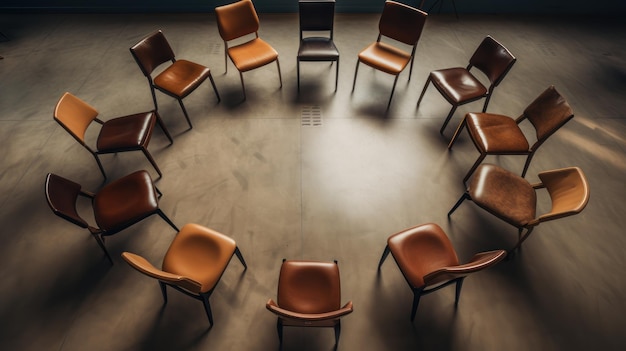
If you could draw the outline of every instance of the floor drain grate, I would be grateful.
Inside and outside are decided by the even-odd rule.
[[[211,55],[217,55],[221,54],[222,44],[218,43],[209,43],[208,48],[210,56]]]
[[[301,115],[302,126],[322,126],[322,121],[321,110],[320,106],[306,106],[302,108]]]

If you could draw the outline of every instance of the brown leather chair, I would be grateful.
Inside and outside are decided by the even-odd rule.
[[[278,316],[277,327],[280,345],[282,346],[284,326],[317,327],[333,327],[335,332],[335,348],[337,347],[340,335],[340,317],[349,314],[354,310],[351,300],[341,307],[341,293],[339,269],[336,261],[332,262],[301,261],[293,260],[283,260],[279,277],[277,300],[275,303],[271,298],[266,304],[266,308]]]
[[[335,0],[299,0],[299,7],[300,41],[297,57],[297,74],[298,92],[300,89],[300,62],[322,62],[327,61],[336,62],[336,74],[335,91],[337,91],[339,67],[339,52],[333,40],[334,24]],[[317,36],[304,36],[303,32],[315,32]],[[321,36],[320,32],[322,33],[327,32],[329,36]]]
[[[139,113],[111,119],[105,122],[97,118],[98,112],[90,105],[67,91],[59,100],[54,111],[54,119],[84,147],[93,155],[105,179],[106,175],[98,155],[130,151],[142,151],[161,177],[162,173],[147,149],[155,124],[158,123],[172,145],[173,141],[157,111]],[[95,150],[88,146],[85,140],[85,132],[94,120],[102,125],[97,140]]]
[[[463,282],[468,275],[490,267],[502,260],[506,255],[504,249],[478,253],[471,258],[468,263],[460,264],[456,253],[449,239],[441,227],[433,223],[429,223],[410,228],[394,234],[389,237],[378,266],[379,270],[390,252],[413,292],[414,296],[410,320],[413,321],[418,307],[421,296],[428,294],[454,283],[456,284],[455,307],[457,306]]]
[[[215,8],[216,19],[220,35],[224,42],[225,50],[225,68],[227,73],[227,56],[229,57],[239,72],[245,100],[246,94],[243,79],[243,73],[266,65],[275,61],[277,65],[281,89],[282,87],[282,80],[278,54],[270,45],[259,37],[258,33],[260,22],[252,1],[248,0],[242,0],[231,4],[220,6]],[[229,47],[227,42],[237,39],[243,38],[251,35],[254,34],[254,38],[242,43]]]
[[[217,89],[209,68],[199,64],[183,59],[177,60],[173,51],[161,30],[159,30],[149,35],[130,48],[130,52],[136,61],[142,72],[148,80],[151,91],[155,109],[158,110],[158,106],[155,91],[157,89],[165,94],[174,98],[178,101],[190,128],[193,128],[187,112],[182,100],[190,94],[208,78],[212,85],[214,91],[219,102],[221,100]],[[168,66],[153,78],[152,74],[158,67],[167,62],[171,62]]]
[[[167,251],[163,260],[162,269],[158,269],[140,255],[127,252],[122,253],[122,257],[126,260],[129,265],[141,273],[158,280],[165,303],[167,303],[166,287],[169,286],[189,296],[202,301],[211,326],[213,326],[213,318],[209,301],[210,296],[219,282],[233,255],[237,256],[246,270],[248,268],[238,247],[233,239],[215,231],[197,224],[190,223],[185,225],[176,236]]]
[[[418,108],[431,81],[440,93],[452,106],[440,130],[441,135],[458,106],[485,98],[485,101],[482,112],[486,112],[493,90],[499,85],[516,61],[516,59],[507,48],[488,35],[478,47],[470,59],[467,67],[457,67],[437,70],[430,72],[417,103]],[[474,67],[483,73],[490,82],[489,87],[485,87],[477,77],[469,71]]]
[[[464,200],[469,199],[485,210],[508,223],[518,228],[518,240],[516,244],[508,253],[512,254],[529,236],[535,227],[544,222],[566,217],[580,213],[586,206],[589,200],[590,193],[587,180],[581,169],[577,167],[571,167],[541,172],[537,175],[542,182],[535,184],[531,184],[523,178],[498,166],[490,164],[481,164],[476,170],[466,191],[448,213],[448,218],[457,209]],[[536,189],[546,188],[550,198],[552,206],[550,211],[540,215],[536,215],[537,201]]]
[[[72,181],[57,175],[49,173],[46,178],[45,191],[47,201],[54,214],[80,227],[88,229],[91,234],[104,252],[109,261],[113,264],[111,257],[105,247],[104,242],[105,237],[113,235],[152,215],[157,214],[176,230],[179,230],[174,224],[160,209],[158,205],[158,198],[162,195],[155,186],[148,172],[141,170],[118,179],[106,185],[96,193],[86,192],[81,185]],[[93,226],[81,217],[76,208],[77,196],[83,196],[92,199],[93,215],[97,226]]]
[[[359,53],[356,66],[352,90],[353,92],[355,87],[359,64],[363,63],[373,68],[395,76],[395,78],[387,107],[387,110],[390,105],[399,75],[410,62],[411,64],[410,71],[408,79],[410,80],[412,73],[413,64],[416,48],[426,21],[427,13],[420,10],[398,2],[388,0],[385,3],[379,23],[379,34],[377,40]],[[410,53],[388,43],[381,41],[383,37],[389,38],[412,47]]]
[[[528,155],[521,175],[523,178],[537,149],[556,131],[574,117],[573,110],[565,99],[556,90],[554,86],[550,86],[525,109],[523,114],[516,119],[504,115],[485,113],[468,113],[457,129],[448,147],[450,150],[458,135],[465,125],[474,144],[481,154],[463,179],[464,184],[487,155]],[[527,119],[535,129],[536,141],[531,146],[518,124]]]

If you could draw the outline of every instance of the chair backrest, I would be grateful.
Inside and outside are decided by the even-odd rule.
[[[575,116],[572,109],[564,97],[560,95],[553,85],[549,87],[525,109],[522,117],[527,118],[533,125],[536,131],[537,143],[541,143]]]
[[[581,169],[577,167],[568,167],[539,173],[538,176],[542,182],[549,194],[552,202],[552,208],[549,212],[538,217],[536,221],[541,222],[565,217],[580,213],[586,206],[589,200],[590,192],[587,179]]]
[[[57,104],[54,111],[54,119],[76,139],[82,144],[85,145],[84,139],[86,130],[92,122],[97,117],[98,113],[94,108],[82,100],[68,92],[66,92],[60,99]]]
[[[300,35],[300,39],[302,39],[302,31],[329,31],[331,40],[333,37],[334,17],[335,7],[335,0],[299,0],[299,15]]]
[[[224,41],[229,41],[249,34],[256,33],[259,28],[259,19],[253,4],[251,0],[240,0],[240,1],[230,4],[217,7],[215,9],[216,18],[220,35]]]
[[[45,186],[45,191],[47,202],[54,214],[62,218],[83,228],[88,228],[89,226],[87,222],[79,215],[76,209],[76,204],[77,198],[80,194],[81,190],[81,185],[60,176],[50,173],[48,173],[46,177]]]
[[[168,42],[161,30],[152,33],[130,48],[130,51],[145,76],[150,77],[151,73],[160,65],[168,61],[172,61],[175,59],[175,55]]]
[[[488,78],[491,84],[490,90],[499,84],[506,75],[516,61],[516,59],[508,49],[490,36],[486,36],[483,40],[470,59],[470,66],[475,67],[484,73]]]
[[[296,261],[284,261],[281,267],[279,279],[277,299],[278,306],[284,309],[300,313],[324,313],[339,310],[340,306],[341,295],[338,264],[330,262]]]
[[[420,10],[398,2],[387,0],[385,4],[379,23],[379,31],[381,35],[388,37],[408,45],[415,46],[420,38],[426,19],[427,13]]]

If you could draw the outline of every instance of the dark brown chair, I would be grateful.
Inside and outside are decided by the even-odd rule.
[[[277,300],[275,303],[271,298],[266,304],[266,308],[278,316],[277,327],[280,345],[282,346],[284,326],[315,327],[333,327],[335,332],[335,349],[338,344],[341,330],[340,317],[353,312],[353,305],[350,300],[341,308],[341,292],[339,271],[337,262],[326,262],[283,260],[279,277]]]
[[[49,173],[46,178],[45,187],[47,201],[54,214],[80,227],[88,229],[91,234],[104,252],[109,261],[113,264],[112,259],[104,245],[105,237],[113,235],[152,215],[157,214],[176,230],[179,230],[174,224],[160,209],[158,205],[158,198],[161,194],[155,186],[148,172],[141,170],[125,176],[106,185],[96,193],[88,192],[82,189],[81,185],[72,181],[57,175]],[[93,215],[97,226],[92,226],[78,214],[76,207],[78,196],[83,196],[92,199]]]
[[[412,73],[413,64],[416,48],[426,21],[427,13],[420,10],[398,2],[388,0],[385,3],[379,23],[379,34],[377,40],[359,53],[356,66],[352,90],[353,92],[355,87],[359,64],[363,63],[373,68],[395,76],[395,78],[387,107],[387,110],[390,105],[399,75],[410,62],[411,66],[408,79],[410,80]],[[391,44],[381,41],[383,37],[392,39],[396,42],[402,43],[412,47],[411,52],[407,52]]]
[[[337,91],[339,67],[339,52],[333,40],[334,24],[335,0],[299,0],[299,7],[300,41],[297,57],[297,75],[298,91],[300,88],[300,62],[322,62],[327,61],[336,62],[336,74],[335,91]],[[305,36],[302,32],[315,32],[317,36]],[[319,32],[327,32],[329,36],[321,37]]]
[[[225,69],[227,73],[227,56],[229,57],[239,72],[245,100],[246,94],[243,79],[243,73],[266,65],[275,61],[277,65],[281,89],[282,87],[282,80],[278,54],[270,45],[259,37],[258,32],[260,24],[259,19],[253,4],[251,0],[241,0],[234,3],[217,7],[215,9],[217,24],[220,35],[224,42],[225,50]],[[238,39],[242,39],[254,35],[251,39],[242,43],[229,47],[228,42]]]
[[[581,169],[577,167],[571,167],[541,172],[537,175],[542,182],[535,184],[531,184],[523,178],[498,166],[490,164],[481,164],[476,170],[466,191],[448,213],[448,218],[457,209],[464,200],[469,199],[485,210],[508,223],[518,228],[518,240],[516,244],[508,253],[512,254],[529,236],[535,227],[544,222],[566,217],[580,213],[586,206],[589,200],[590,193],[587,180]],[[536,189],[545,188],[550,196],[552,206],[550,211],[540,215],[536,215],[537,201]]]
[[[414,295],[410,320],[413,321],[418,307],[421,296],[428,294],[454,283],[456,284],[455,307],[457,306],[463,282],[467,275],[477,272],[490,267],[502,260],[506,255],[504,249],[478,253],[467,263],[460,264],[456,253],[449,239],[443,230],[437,224],[429,223],[410,228],[397,233],[389,237],[378,266],[379,270],[390,252],[410,287]]]
[[[482,111],[485,113],[494,89],[499,85],[516,61],[515,57],[501,44],[490,36],[487,36],[481,43],[472,56],[467,67],[459,67],[437,70],[430,72],[417,103],[418,108],[431,81],[440,93],[452,106],[440,130],[441,135],[458,106],[485,98],[485,102]],[[485,87],[477,77],[469,71],[474,67],[483,73],[489,81],[489,87]]]
[[[217,89],[209,68],[199,64],[183,59],[177,60],[173,51],[161,30],[159,30],[149,35],[130,48],[130,52],[136,61],[142,72],[148,80],[151,91],[155,109],[158,110],[158,106],[155,91],[157,89],[165,94],[174,98],[178,101],[190,128],[193,128],[185,107],[183,103],[183,99],[193,92],[208,78],[212,85],[214,91],[219,102],[221,100]],[[164,70],[153,78],[152,74],[160,65],[170,63]]]
[[[162,173],[147,149],[155,124],[158,123],[171,143],[174,142],[156,110],[111,119],[105,122],[97,118],[98,112],[90,105],[70,93],[66,92],[57,103],[54,113],[54,119],[84,147],[93,155],[105,179],[106,175],[98,155],[130,151],[142,151],[161,177]],[[97,140],[95,150],[88,146],[85,140],[85,132],[94,120],[102,125]]]
[[[189,296],[202,301],[211,327],[213,326],[213,318],[209,298],[219,282],[233,255],[237,256],[246,270],[248,268],[238,247],[233,239],[215,231],[197,224],[190,223],[185,225],[175,237],[165,255],[162,265],[162,269],[158,269],[141,256],[127,252],[121,253],[123,257],[131,267],[148,276],[158,280],[165,304],[167,301],[166,287],[169,286]]]

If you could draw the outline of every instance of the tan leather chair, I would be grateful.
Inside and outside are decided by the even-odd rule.
[[[351,300],[341,307],[341,292],[339,271],[337,261],[331,262],[302,261],[292,260],[283,260],[279,277],[277,301],[269,300],[266,304],[267,309],[278,316],[277,327],[280,344],[282,348],[284,326],[315,327],[333,327],[335,332],[335,349],[338,344],[341,330],[340,317],[349,314],[354,310]]]
[[[479,157],[463,179],[464,184],[487,155],[528,155],[521,175],[523,178],[537,149],[556,131],[574,117],[573,110],[563,96],[558,93],[554,86],[550,86],[525,109],[522,115],[515,119],[503,115],[487,113],[468,113],[458,127],[448,147],[450,149],[464,126],[466,126],[472,141],[480,153]],[[519,124],[527,119],[535,129],[536,140],[531,147]]]
[[[177,60],[173,51],[161,30],[157,30],[149,35],[130,48],[130,52],[136,61],[142,72],[148,80],[151,91],[155,109],[158,110],[158,106],[155,91],[156,89],[171,97],[177,99],[190,128],[193,128],[187,112],[182,100],[194,91],[208,78],[210,81],[218,101],[221,101],[219,94],[209,68],[194,62],[182,59]],[[157,75],[153,79],[152,74],[158,67],[166,63],[170,64]]]
[[[282,87],[282,80],[278,54],[270,45],[259,37],[258,33],[260,22],[252,1],[248,0],[242,0],[231,4],[216,7],[215,11],[218,28],[220,35],[224,42],[225,50],[225,69],[227,73],[227,56],[229,57],[239,72],[245,100],[246,94],[243,79],[243,73],[266,65],[275,61],[277,65],[281,89]],[[254,33],[254,38],[242,43],[229,47],[228,42],[236,39],[245,38],[250,36]]]
[[[420,10],[398,2],[388,0],[385,3],[379,23],[379,34],[377,40],[359,53],[356,66],[352,90],[353,92],[355,87],[359,64],[363,63],[375,69],[395,76],[393,85],[387,108],[388,109],[390,105],[399,75],[410,62],[411,64],[410,71],[408,79],[410,80],[412,73],[413,64],[416,48],[426,21],[427,13]],[[412,47],[411,52],[409,53],[398,47],[380,40],[384,37],[389,38]]]
[[[197,224],[190,223],[185,225],[176,236],[167,251],[163,260],[162,269],[158,269],[140,255],[127,252],[121,253],[123,257],[131,267],[148,276],[158,280],[165,303],[167,303],[166,287],[169,286],[189,296],[202,301],[211,326],[213,326],[213,318],[209,301],[210,296],[219,282],[233,255],[235,254],[247,271],[247,266],[241,252],[233,239],[215,231]]]
[[[100,190],[94,193],[83,190],[81,185],[72,181],[57,175],[49,173],[46,178],[45,185],[45,191],[47,202],[54,214],[82,228],[87,228],[104,252],[109,261],[113,264],[112,259],[104,245],[104,238],[115,234],[152,215],[157,214],[176,230],[179,231],[175,225],[161,210],[158,205],[158,198],[162,195],[154,185],[148,172],[142,170],[133,173],[116,180],[106,185]],[[91,225],[81,217],[76,208],[77,196],[82,196],[92,199],[92,208],[96,226]]]
[[[147,149],[155,124],[158,123],[172,145],[173,141],[157,111],[139,113],[111,119],[105,122],[97,118],[98,112],[90,105],[70,93],[66,92],[59,100],[54,111],[54,119],[84,147],[93,155],[105,179],[106,175],[98,155],[130,151],[142,151],[161,177],[162,173]],[[102,125],[97,140],[95,150],[88,146],[84,139],[86,131],[93,121]]]
[[[336,62],[336,72],[335,91],[337,91],[339,67],[339,52],[333,40],[334,26],[335,0],[299,0],[299,8],[300,42],[297,57],[297,74],[298,92],[300,89],[300,62],[319,62],[330,61],[331,63]],[[313,36],[304,36],[304,32],[316,34]],[[328,36],[320,36],[322,33],[328,33]]]
[[[430,72],[417,103],[418,108],[431,81],[435,87],[452,106],[440,130],[441,135],[458,106],[485,98],[485,103],[481,112],[486,112],[491,97],[495,88],[499,85],[516,61],[516,59],[507,48],[488,35],[478,47],[470,59],[467,67],[457,67],[437,70]],[[474,67],[483,73],[489,81],[489,87],[485,87],[481,82],[470,70]]]
[[[456,253],[449,239],[441,227],[433,223],[429,223],[413,227],[394,234],[389,237],[378,266],[379,270],[390,252],[410,287],[414,295],[410,320],[413,321],[418,307],[421,296],[428,294],[454,283],[456,284],[455,307],[457,306],[463,282],[468,275],[490,267],[502,260],[506,255],[505,250],[496,250],[475,254],[466,264],[460,264]]]
[[[515,246],[508,251],[510,256],[529,236],[535,227],[544,222],[566,217],[580,213],[586,206],[589,200],[590,193],[587,180],[581,169],[577,167],[571,167],[541,172],[537,175],[542,182],[535,184],[531,184],[523,178],[498,166],[490,164],[481,164],[476,170],[466,191],[448,213],[448,218],[457,209],[464,200],[469,199],[485,210],[508,223],[518,228],[518,240]],[[536,189],[546,188],[550,197],[552,206],[550,211],[540,215],[536,215],[537,201]]]

